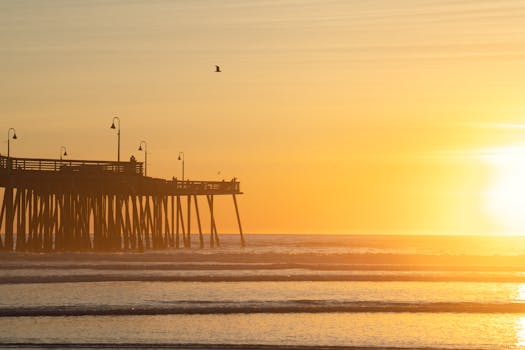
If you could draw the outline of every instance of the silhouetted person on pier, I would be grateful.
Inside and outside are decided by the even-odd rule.
[[[136,165],[136,159],[133,154],[130,158],[130,163],[128,168],[130,173],[134,173],[137,172]]]

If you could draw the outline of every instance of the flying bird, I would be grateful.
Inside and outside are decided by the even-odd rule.
[[[220,66],[216,65],[215,66],[215,72],[221,72]]]

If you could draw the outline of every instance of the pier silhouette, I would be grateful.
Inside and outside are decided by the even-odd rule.
[[[240,236],[240,245],[245,246],[236,195],[242,194],[239,181],[200,181],[154,178],[145,176],[142,162],[132,161],[128,162],[23,158],[0,156],[0,186],[3,190],[0,213],[0,248],[9,251],[31,251],[35,252],[68,251],[141,251],[149,249],[190,248],[192,243],[192,235],[198,235],[199,247],[205,248],[208,235],[208,246],[215,247],[221,245],[215,220],[214,205],[215,196],[232,195]],[[205,235],[199,209],[199,198],[204,198],[209,212],[209,232]],[[196,219],[198,231],[192,232],[191,219]]]

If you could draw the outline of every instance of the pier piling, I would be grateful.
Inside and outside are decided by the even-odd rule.
[[[2,190],[0,212],[0,249],[7,251],[51,252],[59,251],[140,251],[151,249],[181,248],[191,248],[192,235],[198,234],[200,249],[205,247],[198,197],[205,196],[208,203],[210,219],[210,247],[220,246],[214,211],[214,195],[232,195],[242,245],[245,244],[239,213],[236,195],[241,194],[239,182],[211,181],[167,180],[143,176],[142,162],[108,162],[102,161],[17,158],[0,156],[0,186]],[[192,233],[192,215],[196,222],[197,231]],[[186,196],[186,205],[182,206],[181,199]]]

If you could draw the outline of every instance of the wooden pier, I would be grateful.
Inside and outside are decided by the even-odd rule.
[[[142,162],[120,162],[17,158],[0,156],[0,186],[3,190],[0,215],[0,248],[9,251],[31,251],[36,252],[67,251],[141,251],[149,249],[189,248],[197,234],[199,247],[218,247],[220,243],[214,212],[214,197],[220,195],[232,195],[240,236],[240,245],[245,246],[236,195],[241,194],[239,181],[194,181],[166,180],[144,176]],[[199,206],[203,199],[209,214],[209,231],[205,234]],[[192,228],[192,219],[196,221],[196,232]]]

